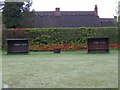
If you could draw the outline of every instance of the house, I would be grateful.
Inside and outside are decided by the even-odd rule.
[[[95,11],[60,11],[60,8],[55,8],[55,11],[35,11],[33,18],[33,27],[36,28],[46,28],[57,27],[55,28],[62,27],[68,28],[71,27],[75,28],[78,27],[111,27],[115,26],[115,22],[117,21],[116,16],[113,18],[100,18],[98,14],[98,9],[97,5],[95,5],[94,10]]]

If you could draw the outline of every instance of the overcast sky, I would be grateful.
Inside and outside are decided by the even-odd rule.
[[[34,9],[36,11],[54,11],[56,7],[59,7],[61,11],[93,11],[94,9],[94,5],[98,5],[98,11],[99,17],[104,18],[113,18],[114,15],[116,15],[117,3],[119,0],[33,0],[33,4],[31,8],[32,9]]]

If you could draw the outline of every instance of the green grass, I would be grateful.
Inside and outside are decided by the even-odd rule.
[[[0,49],[0,89],[2,89],[2,53]]]
[[[30,52],[30,54],[26,55],[6,55],[4,52],[2,56],[3,62],[2,60],[3,68],[2,66],[3,72],[3,84],[8,84],[10,87],[15,88],[100,88],[114,88],[118,87],[118,52],[117,50],[113,50],[109,52],[111,53],[100,54],[102,53],[93,54],[89,54],[85,51],[64,51],[60,54],[55,54],[51,52]]]

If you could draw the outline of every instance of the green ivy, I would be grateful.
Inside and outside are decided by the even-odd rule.
[[[104,27],[98,28],[86,27],[82,27],[80,28],[28,28],[30,29],[19,31],[21,30],[3,30],[2,33],[2,39],[3,47],[7,48],[5,47],[7,46],[6,43],[6,39],[9,38],[29,38],[30,44],[31,45],[50,44],[61,44],[68,43],[75,44],[86,45],[87,41],[87,38],[90,37],[109,37],[110,39],[110,43],[118,43],[118,28],[116,27],[106,27],[102,28]]]
[[[31,43],[33,44],[33,41],[35,45],[42,44],[62,44],[66,43],[79,44],[83,45],[86,44],[87,39],[88,37],[92,37],[94,34],[94,32],[92,30],[95,28],[87,28],[84,27],[80,28],[36,28],[36,29],[34,28],[30,30],[26,33],[28,35],[28,39],[29,38]]]

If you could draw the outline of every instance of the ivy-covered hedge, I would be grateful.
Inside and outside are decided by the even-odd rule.
[[[89,37],[108,37],[110,38],[110,42],[111,44],[115,44],[118,43],[118,28],[113,27],[109,28],[105,27],[107,28],[100,28],[82,27],[80,28],[31,28],[21,29],[3,30],[3,46],[6,47],[6,38],[29,38],[30,44],[30,49],[33,50],[51,50],[55,47],[59,47],[58,46],[64,50],[69,50],[69,49],[71,50],[83,48],[86,46],[88,36]],[[65,47],[67,48],[64,48],[65,44],[69,44],[69,46]],[[71,48],[68,48],[69,47]]]
[[[105,27],[103,28],[95,28],[93,32],[95,33],[94,37],[109,37],[110,39],[110,43],[112,44],[119,43],[118,37],[119,35],[118,31],[118,27],[111,27],[107,28],[109,27]]]
[[[27,31],[26,33],[29,39],[30,39],[31,45],[35,45],[46,44],[62,44],[67,43],[76,44],[85,45],[87,37],[91,37],[94,36],[93,28],[55,28],[41,29],[37,28],[39,29],[34,29],[34,28],[32,29]]]

